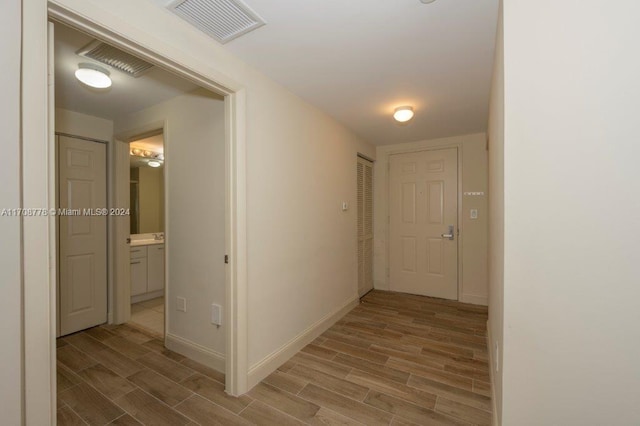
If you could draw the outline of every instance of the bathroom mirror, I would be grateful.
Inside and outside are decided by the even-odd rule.
[[[130,142],[130,234],[139,234],[164,232],[164,142],[162,129]]]

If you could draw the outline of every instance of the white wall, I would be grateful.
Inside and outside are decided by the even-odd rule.
[[[113,140],[114,123],[110,120],[89,115],[60,108],[56,108],[55,113],[55,131],[72,135],[109,142]]]
[[[246,97],[246,120],[247,200],[248,256],[249,350],[249,366],[256,367],[267,355],[272,354],[350,301],[356,301],[356,215],[353,209],[345,213],[340,211],[341,201],[348,201],[353,207],[356,197],[356,152],[375,158],[374,148],[358,138],[336,121],[246,65],[198,30],[150,2],[131,2],[127,0],[53,0],[51,6],[63,5],[84,19],[99,23],[112,32],[132,39],[153,51],[162,51],[167,57],[201,73],[236,82]],[[33,26],[27,35],[27,46],[37,65],[33,70],[22,68],[28,85],[29,104],[36,113],[31,120],[35,124],[44,122],[40,93],[44,93],[46,81],[43,62],[46,38],[43,34],[46,22],[43,16],[45,1],[28,2],[29,17]],[[27,233],[30,257],[29,264],[46,265],[47,248],[38,249],[31,241],[47,221],[31,221]],[[31,198],[41,196],[46,166],[27,172],[29,186],[25,193]],[[36,131],[42,133],[42,127],[27,134],[29,142],[25,164],[41,165],[46,157],[36,155]],[[40,320],[48,318],[48,311],[37,310],[47,298],[40,287],[28,293],[36,302],[29,312]],[[33,400],[42,399],[45,381],[33,373],[27,378],[39,386]],[[39,331],[29,322],[29,345],[41,349],[37,342],[45,342],[46,338],[35,339]],[[43,367],[50,355],[43,353],[33,360],[34,373]],[[47,411],[34,406],[32,411],[44,417]],[[28,275],[29,283],[44,274]]]
[[[388,290],[389,286],[387,275],[388,261],[388,224],[387,217],[389,213],[388,198],[388,156],[392,153],[408,152],[438,147],[458,147],[462,171],[462,192],[484,192],[485,196],[462,196],[462,216],[460,222],[459,260],[463,268],[460,277],[461,291],[458,298],[463,302],[486,305],[488,301],[487,247],[488,223],[487,196],[487,167],[486,134],[478,134],[399,144],[381,146],[377,147],[377,161],[374,167],[374,288]],[[469,219],[470,209],[478,209],[478,219],[473,220]]]
[[[3,424],[21,425],[23,396],[22,375],[23,370],[22,355],[22,302],[21,246],[20,217],[0,216],[0,234],[2,238],[0,245],[0,340],[0,378],[0,409]],[[0,153],[0,208],[21,208],[20,189],[20,51],[21,29],[21,2],[17,0],[4,1],[0,18],[0,50],[3,54],[2,67],[3,71],[0,78],[0,91],[2,98],[0,105],[0,127],[3,133]]]
[[[357,297],[356,220],[355,208],[343,213],[339,208],[343,200],[354,206],[356,201],[356,155],[358,151],[375,158],[374,147],[360,140],[336,121],[246,65],[193,27],[149,2],[82,0],[58,0],[63,4],[153,48],[160,47],[171,55],[195,68],[209,69],[232,78],[246,89],[247,196],[249,339],[249,365],[254,368],[267,356],[277,351],[321,319]]]
[[[639,2],[624,0],[605,4],[595,0],[584,0],[579,3],[544,0],[532,2],[506,1],[504,5],[504,134],[504,323],[502,424],[508,425],[631,425],[640,424],[640,311],[637,306],[640,299],[640,220],[640,182],[638,122],[640,107]]]
[[[494,421],[499,425],[501,421],[502,405],[502,360],[501,351],[503,347],[503,324],[504,257],[504,74],[502,4],[501,5],[498,21],[490,106],[490,116],[488,129],[489,141],[488,163],[489,169],[489,255],[488,263],[489,271],[489,310],[488,331],[490,358],[490,366],[493,393],[492,398],[494,406]]]
[[[116,122],[116,133],[129,132],[138,129],[148,130],[149,124],[164,122],[165,183],[168,212],[165,232],[168,273],[167,279],[169,308],[166,312],[168,321],[167,334],[181,338],[221,355],[225,353],[224,329],[211,324],[211,303],[225,305],[225,266],[223,261],[225,252],[225,144],[224,99],[204,90],[197,90],[130,115]],[[187,312],[176,311],[176,297],[184,297],[187,301]]]

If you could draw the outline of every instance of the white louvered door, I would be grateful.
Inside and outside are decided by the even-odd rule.
[[[373,163],[358,156],[357,169],[357,212],[358,218],[357,222],[358,234],[358,292],[361,297],[373,288]]]

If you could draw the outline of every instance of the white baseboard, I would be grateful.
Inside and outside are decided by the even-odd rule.
[[[165,335],[165,344],[167,348],[220,372],[225,374],[225,355],[196,343],[178,336],[170,334]]]
[[[328,314],[312,325],[280,348],[264,358],[249,369],[248,378],[248,389],[252,388],[274,371],[308,344],[329,328],[345,315],[359,303],[359,297],[348,300],[342,307]]]
[[[460,300],[461,302],[466,303],[479,305],[488,306],[488,298],[487,296],[467,295],[463,294]]]
[[[495,387],[495,361],[494,363],[495,356],[493,353],[493,342],[490,324],[487,320],[487,341],[489,357],[490,384],[491,388],[492,414],[492,426],[499,426],[496,400]]]

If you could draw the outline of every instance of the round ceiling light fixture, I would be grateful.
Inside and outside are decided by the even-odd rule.
[[[412,119],[414,115],[413,107],[409,106],[400,106],[395,109],[393,116],[395,120],[401,123],[407,122],[408,121]]]
[[[148,166],[156,168],[161,166],[161,161],[151,160],[147,162]]]
[[[78,65],[78,70],[75,71],[75,75],[78,80],[84,84],[91,87],[101,89],[109,88],[112,84],[112,80],[109,76],[109,71],[99,66],[89,63],[82,63]]]
[[[429,4],[434,2],[437,0],[420,0],[421,3],[425,4]]]

